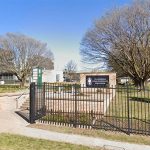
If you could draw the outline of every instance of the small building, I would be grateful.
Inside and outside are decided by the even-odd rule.
[[[0,75],[0,84],[13,84],[19,82],[17,78],[14,74],[6,72],[1,72]]]
[[[48,82],[52,83],[57,82],[63,82],[63,71],[49,70],[38,68],[34,68],[32,72],[31,82],[37,82],[35,83],[39,82],[37,83]]]
[[[63,71],[51,70],[43,70],[42,73],[43,71],[42,78],[42,82],[63,82],[64,78],[63,80]]]

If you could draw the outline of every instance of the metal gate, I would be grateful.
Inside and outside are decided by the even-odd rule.
[[[128,86],[124,87],[94,88],[88,88],[84,86],[77,84],[56,84],[44,83],[39,85],[32,83],[30,87],[30,122],[32,123],[37,120],[43,123],[52,123],[61,125],[77,127],[101,129],[124,132],[128,134],[133,133],[137,134],[150,135],[150,90],[143,90],[139,91],[138,89]]]
[[[99,125],[100,128],[118,131],[120,131],[124,132],[128,134],[133,133],[146,135],[150,135],[150,91],[148,90],[141,90],[134,88],[128,87],[119,87],[115,88],[115,95],[112,100],[109,106],[108,106],[103,118],[100,120],[101,124],[102,125]],[[109,100],[108,98],[107,101]]]
[[[45,98],[45,93],[44,88],[45,90],[45,85],[43,84],[39,84],[31,83],[30,86],[30,118],[29,116],[30,120],[30,123],[34,123],[36,119],[37,120],[41,118],[46,115],[46,111]]]

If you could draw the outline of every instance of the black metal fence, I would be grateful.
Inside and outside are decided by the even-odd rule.
[[[98,88],[88,88],[83,85],[75,84],[74,85],[68,84],[57,84],[43,83],[42,85],[38,85],[34,83],[31,83],[30,88],[30,122],[33,123],[37,120],[42,123],[56,124],[83,128],[87,128],[102,129],[116,131],[120,131],[124,132],[128,134],[133,133],[137,134],[150,135],[150,90],[140,90],[133,87],[125,86],[127,87],[120,87]]]

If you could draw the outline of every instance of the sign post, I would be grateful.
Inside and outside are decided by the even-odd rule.
[[[37,72],[37,82],[38,88],[41,88],[42,86],[42,69],[40,68],[36,68],[38,69]]]

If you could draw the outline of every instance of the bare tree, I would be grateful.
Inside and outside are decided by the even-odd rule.
[[[150,1],[134,1],[130,6],[126,6],[118,9],[114,9],[113,11],[109,12],[104,16],[95,22],[94,27],[88,31],[82,41],[81,54],[84,62],[88,63],[99,64],[102,62],[106,63],[110,67],[117,72],[122,72],[132,78],[137,86],[144,87],[144,83],[150,76]]]
[[[32,38],[26,36],[22,34],[8,33],[5,35],[0,37],[0,66],[2,70],[13,74],[17,76],[18,80],[21,81],[21,86],[24,86],[24,84],[27,78],[31,73],[33,67],[44,67],[48,65],[53,68],[53,55],[51,51],[47,48],[47,44],[45,43],[43,43]]]
[[[66,80],[71,81],[74,79],[76,71],[77,71],[77,64],[72,60],[70,60],[65,66],[64,72],[65,74],[64,75],[66,79]]]
[[[65,69],[68,70],[66,71],[72,73],[77,71],[77,64],[72,60],[71,60],[65,65]]]

